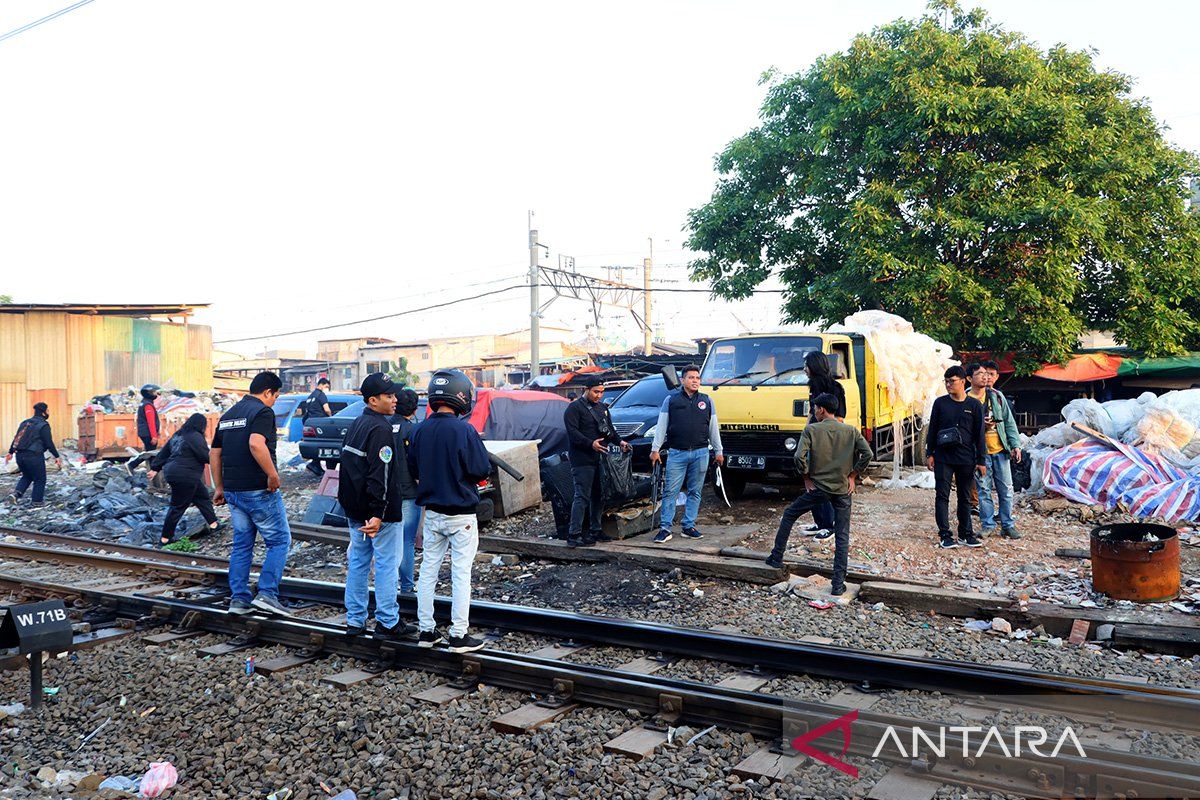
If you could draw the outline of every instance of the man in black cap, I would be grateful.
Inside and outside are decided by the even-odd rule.
[[[400,546],[402,537],[403,505],[391,417],[396,411],[396,385],[384,373],[371,373],[361,384],[361,394],[367,406],[362,415],[351,423],[342,444],[338,501],[346,512],[350,538],[344,600],[347,611],[347,629],[349,634],[362,634],[365,630],[369,601],[368,585],[373,563],[375,568],[376,620],[375,637],[397,639],[417,634],[417,627],[400,622],[397,593]]]
[[[594,377],[587,381],[583,394],[569,404],[564,413],[564,421],[569,440],[569,455],[574,483],[574,494],[567,543],[569,547],[594,545],[597,540],[606,538],[601,529],[603,498],[601,478],[601,456],[606,453],[609,445],[616,445],[627,451],[630,446],[615,433],[608,408],[601,401],[604,391],[602,380]],[[583,531],[585,513],[588,520],[589,532],[585,535]]]
[[[307,425],[310,419],[333,416],[326,392],[331,386],[328,377],[321,377],[317,382],[316,387],[305,400],[302,418],[303,424]],[[323,477],[324,473],[320,459],[312,459],[307,466],[308,470],[319,478]],[[335,465],[333,461],[326,461],[325,468],[333,469]]]

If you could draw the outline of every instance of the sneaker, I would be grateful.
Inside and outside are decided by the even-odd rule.
[[[957,542],[951,537],[941,537],[938,547],[940,549],[952,549],[958,546]]]
[[[968,547],[976,548],[981,547],[983,543],[981,539],[973,534],[965,538],[960,538],[961,543]]]
[[[809,523],[802,526],[800,530],[803,532],[810,532],[819,530],[820,526],[815,523]]]
[[[682,534],[684,538],[696,540],[703,538],[703,535],[694,527],[692,528],[682,528]]]
[[[653,543],[659,544],[660,543],[665,543],[671,540],[673,537],[670,531],[666,530],[660,530],[653,540]]]
[[[605,533],[601,533],[592,537],[598,542],[609,542],[618,541],[618,537],[611,536]]]
[[[780,569],[783,567],[783,563],[782,558],[777,558],[772,554],[764,561],[768,566],[776,569]]]
[[[830,595],[836,597],[844,595],[847,588],[843,585],[838,587],[831,587]]]
[[[447,640],[448,648],[451,652],[458,653],[463,653],[476,651],[482,649],[486,646],[486,642],[471,636],[468,634],[460,637],[450,636]]]
[[[372,635],[376,638],[395,640],[410,639],[416,636],[418,632],[417,626],[407,624],[400,620],[396,625],[390,628],[378,624],[374,630]]]
[[[597,539],[591,535],[585,537],[580,540],[582,545],[590,547],[597,543]]]
[[[242,600],[235,599],[230,601],[229,607],[228,609],[230,614],[243,615],[251,613],[253,609],[251,604]]]
[[[366,631],[365,623],[364,625],[359,625],[347,626],[345,633],[348,636],[358,636],[363,635]]]
[[[806,536],[822,538],[826,535],[831,534],[830,530],[812,525],[803,530],[803,534]]]
[[[567,546],[570,548],[575,548],[585,546],[585,540],[578,538],[568,538],[566,541]]]
[[[418,639],[418,646],[426,648],[431,648],[445,641],[444,637],[436,630],[420,631]]]
[[[823,529],[816,532],[811,537],[816,540],[825,540],[830,538],[834,536],[834,531],[826,529]]]
[[[1001,537],[1007,538],[1015,540],[1021,538],[1021,535],[1014,526],[1009,528],[1005,528],[1001,530]]]
[[[276,598],[259,594],[256,595],[251,604],[255,608],[266,612],[272,614],[291,617],[293,613]]]

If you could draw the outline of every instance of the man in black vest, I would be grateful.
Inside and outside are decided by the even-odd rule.
[[[661,529],[654,539],[654,543],[665,543],[672,538],[671,529],[674,520],[676,499],[680,491],[686,486],[687,497],[682,524],[682,533],[685,538],[698,539],[703,537],[695,527],[704,479],[707,471],[710,445],[717,464],[723,465],[724,459],[717,415],[710,398],[700,392],[700,368],[694,364],[683,369],[683,388],[667,396],[661,407],[650,454],[651,462],[658,463],[661,457],[661,450],[666,444],[668,457],[665,469],[665,485],[662,502]]]
[[[328,377],[321,377],[317,382],[316,387],[305,400],[302,416],[302,422],[307,426],[309,419],[322,418],[333,416],[330,408],[326,391],[331,385]],[[313,459],[307,466],[308,470],[320,479],[324,474],[320,459]],[[326,468],[333,469],[336,465],[331,459],[325,462]]]
[[[610,444],[620,446],[624,451],[631,447],[615,433],[607,407],[601,401],[604,391],[602,381],[592,377],[581,396],[570,403],[564,413],[564,421],[569,441],[569,456],[574,484],[574,492],[567,543],[569,547],[588,546],[595,544],[597,540],[605,538],[601,530],[601,517],[603,509],[603,497],[601,479],[601,458]],[[583,534],[584,514],[588,517],[589,533]]]
[[[247,614],[256,609],[276,614],[291,615],[278,599],[278,587],[282,577],[291,540],[286,511],[280,492],[280,478],[276,468],[276,426],[272,408],[280,393],[282,381],[274,372],[261,372],[251,382],[248,394],[222,415],[210,451],[210,466],[215,485],[214,506],[230,505],[233,539],[229,563],[230,613]],[[257,535],[262,536],[267,549],[259,575],[256,595],[252,597],[249,586],[249,574]]]

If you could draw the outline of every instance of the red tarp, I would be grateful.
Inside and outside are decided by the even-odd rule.
[[[1066,382],[1086,382],[1113,378],[1117,376],[1119,367],[1123,361],[1122,357],[1104,353],[1093,353],[1073,356],[1065,365],[1048,365],[1035,372],[1035,376],[1047,379]]]

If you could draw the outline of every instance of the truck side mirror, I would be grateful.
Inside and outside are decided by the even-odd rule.
[[[663,378],[668,390],[674,390],[680,387],[681,383],[675,365],[667,365],[662,368],[662,372]]]

